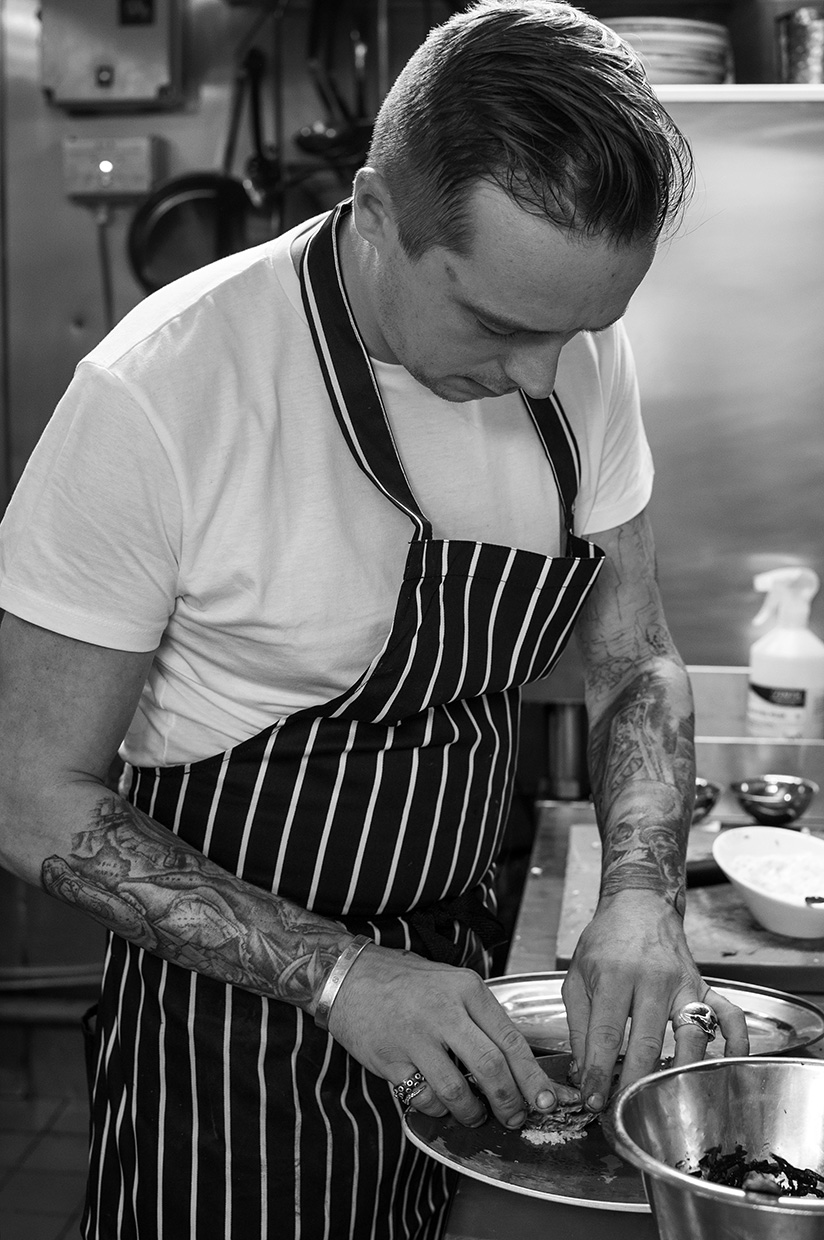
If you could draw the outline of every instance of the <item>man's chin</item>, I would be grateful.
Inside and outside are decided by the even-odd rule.
[[[502,392],[488,387],[467,376],[457,376],[442,380],[431,381],[426,384],[433,392],[441,398],[452,403],[464,403],[476,400],[496,398],[500,396],[509,394],[517,389],[509,388]]]

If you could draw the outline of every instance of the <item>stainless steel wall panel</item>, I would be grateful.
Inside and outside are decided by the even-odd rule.
[[[785,563],[807,563],[824,579],[824,175],[824,103],[671,104],[670,111],[692,142],[698,169],[697,191],[678,236],[663,244],[650,273],[631,304],[626,320],[636,353],[645,419],[656,463],[656,484],[651,510],[656,535],[661,586],[674,634],[688,663],[744,665],[753,635],[749,625],[760,603],[751,583],[756,572]],[[812,615],[819,632],[824,634],[824,597],[819,596]]]

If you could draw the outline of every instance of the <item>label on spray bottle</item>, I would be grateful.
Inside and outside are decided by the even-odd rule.
[[[799,739],[803,737],[807,699],[806,690],[797,688],[774,688],[750,682],[748,687],[747,720],[749,734],[755,736],[768,736],[786,739]]]

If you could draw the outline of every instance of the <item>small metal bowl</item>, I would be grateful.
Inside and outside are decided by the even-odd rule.
[[[704,820],[714,807],[717,801],[721,791],[719,786],[698,776],[695,780],[695,799],[691,822],[694,824]]]
[[[824,1174],[821,1137],[821,1116],[824,1103],[824,1062],[814,1059],[750,1057],[706,1060],[642,1078],[618,1093],[600,1124],[618,1156],[640,1170],[659,1235],[667,1240],[716,1240],[720,1237],[745,1237],[749,1240],[819,1240],[824,1232],[824,1199],[812,1196],[794,1197],[787,1195],[774,1197],[708,1181],[690,1174],[709,1150],[718,1145],[722,1154],[733,1154],[739,1144],[748,1158],[770,1159],[777,1154],[796,1167]]]
[[[758,778],[746,780],[731,784],[731,789],[741,806],[755,821],[767,826],[786,826],[800,818],[809,806],[814,795],[818,793],[819,787],[814,781],[792,776],[777,774],[768,774]]]

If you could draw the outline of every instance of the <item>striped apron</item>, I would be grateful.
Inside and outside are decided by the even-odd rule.
[[[566,540],[565,555],[553,557],[497,545],[436,539],[408,486],[365,351],[348,312],[337,253],[336,222],[346,203],[320,225],[303,256],[301,280],[307,315],[335,417],[355,460],[388,501],[408,515],[413,531],[391,630],[370,666],[345,693],[275,724],[223,754],[185,765],[136,771],[130,794],[133,803],[232,873],[387,945],[484,971],[494,910],[494,864],[507,820],[517,751],[520,687],[553,668],[601,564],[602,552],[572,533],[580,464],[574,439],[558,399],[526,403],[558,485]],[[301,1010],[177,967],[114,935],[110,938],[99,1007],[92,1107],[91,1169],[82,1230],[88,1240],[434,1240],[441,1233],[452,1184],[451,1174],[405,1141],[390,1083],[367,1071]]]

